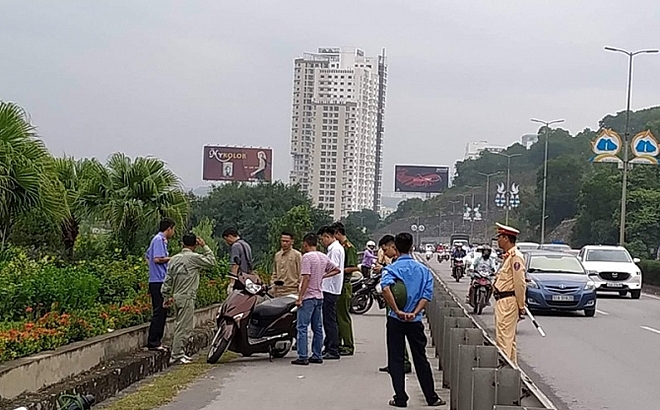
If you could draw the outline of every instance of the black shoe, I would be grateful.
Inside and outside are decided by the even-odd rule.
[[[353,356],[354,354],[354,352],[353,351],[343,350],[345,351],[340,350],[339,355],[342,356]]]
[[[317,358],[310,358],[309,361],[309,363],[314,364],[321,364],[323,363],[323,359]]]
[[[388,404],[391,406],[396,407],[404,408],[407,407],[407,403],[405,402],[398,402],[393,399],[394,400],[390,400]]]
[[[307,359],[294,359],[296,360],[292,360],[291,363],[293,365],[305,365],[303,366],[309,365],[310,361]]]
[[[447,402],[440,398],[438,398],[435,402],[429,403],[428,402],[428,406],[433,407],[437,407],[445,405],[446,403]]]
[[[382,367],[378,369],[380,373],[381,372],[385,372],[388,373],[389,371],[388,366],[383,366],[385,367]]]
[[[323,360],[339,360],[340,358],[340,356],[339,355],[335,355],[327,353],[323,355]]]
[[[404,372],[405,374],[409,374],[412,373],[412,366],[410,365],[406,366],[404,366]]]

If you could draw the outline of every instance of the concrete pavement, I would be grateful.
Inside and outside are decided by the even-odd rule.
[[[654,410],[660,408],[660,397],[658,365],[660,358],[660,297],[644,294],[640,300],[599,295],[596,317],[590,318],[584,317],[582,312],[574,313],[537,315],[537,319],[547,333],[546,339],[541,337],[528,319],[520,323],[518,329],[518,349],[521,366],[536,384],[540,386],[560,409],[581,410],[607,409],[612,410]],[[457,284],[451,276],[448,262],[439,264],[433,259],[430,265],[462,302],[467,291],[469,279],[464,278]],[[494,334],[493,308],[486,308],[482,316],[476,318],[489,333]]]
[[[356,342],[356,355],[349,357],[344,357],[339,361],[328,361],[321,365],[294,366],[289,363],[296,356],[294,351],[288,357],[270,363],[267,357],[240,358],[226,364],[219,365],[184,391],[171,403],[159,410],[272,410],[285,409],[364,410],[392,408],[387,405],[393,394],[389,376],[377,370],[386,363],[385,330],[385,313],[375,307],[366,315],[352,315]],[[408,408],[427,408],[414,373],[407,376],[407,388],[410,399]],[[449,401],[449,391],[441,389],[441,372],[437,372],[437,360],[432,360],[431,364],[435,371],[434,375],[438,393],[444,400]],[[427,351],[432,359],[433,349],[429,346]]]

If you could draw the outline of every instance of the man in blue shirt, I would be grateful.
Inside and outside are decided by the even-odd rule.
[[[170,259],[167,247],[167,242],[174,234],[174,228],[175,224],[173,220],[166,218],[160,222],[159,231],[152,239],[145,256],[149,267],[149,291],[151,296],[153,313],[149,330],[148,341],[147,347],[151,350],[166,350],[162,343],[167,315],[167,311],[163,305],[164,301],[162,296],[161,289],[167,273],[167,266]]]
[[[413,245],[413,237],[409,232],[399,233],[395,238],[395,245],[400,255],[394,263],[383,268],[381,283],[384,298],[391,309],[387,317],[387,334],[388,368],[395,394],[389,405],[396,407],[407,407],[408,396],[405,390],[404,355],[406,338],[410,347],[414,365],[420,385],[428,405],[435,407],[447,404],[436,394],[431,368],[426,355],[426,345],[427,341],[422,320],[422,311],[433,296],[433,278],[428,268],[413,259],[410,253]],[[391,288],[397,281],[401,281],[405,286],[407,294],[405,306],[398,306]]]

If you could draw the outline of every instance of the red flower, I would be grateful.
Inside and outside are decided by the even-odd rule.
[[[27,313],[29,313],[33,311],[33,308],[29,306],[25,309]]]

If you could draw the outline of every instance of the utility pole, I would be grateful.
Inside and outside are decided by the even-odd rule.
[[[535,119],[531,119],[532,122],[543,124],[545,125],[544,131],[545,137],[544,162],[543,182],[542,203],[541,231],[541,244],[544,244],[545,236],[546,205],[547,179],[548,153],[548,148],[549,130],[550,125],[564,122],[563,119],[551,121],[544,121]]]
[[[506,193],[505,216],[505,224],[508,225],[509,221],[510,200],[511,196],[510,189],[510,164],[511,158],[517,157],[523,154],[511,154],[497,153],[495,154],[503,156],[507,158],[507,172]]]
[[[633,52],[617,48],[609,47],[605,47],[606,51],[618,52],[626,54],[629,58],[627,92],[627,103],[624,134],[624,140],[622,185],[619,236],[619,245],[623,246],[625,242],[626,207],[627,193],[627,179],[629,159],[629,124],[631,97],[633,61],[633,57],[636,55],[646,53],[658,53],[660,50],[654,49],[641,50]]]

